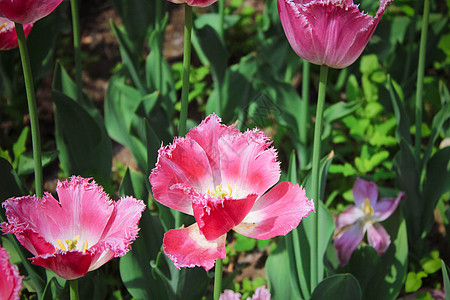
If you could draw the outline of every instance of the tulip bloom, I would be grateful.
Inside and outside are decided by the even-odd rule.
[[[353,188],[353,195],[356,206],[351,206],[339,215],[335,222],[336,229],[341,229],[345,227],[350,226],[347,230],[339,234],[334,243],[338,255],[339,263],[344,266],[348,263],[353,252],[361,242],[366,232],[368,233],[368,243],[377,250],[378,256],[386,251],[390,244],[390,237],[382,225],[378,223],[385,220],[394,212],[398,205],[400,200],[404,197],[403,191],[395,198],[383,198],[378,201],[378,189],[375,183],[364,181],[358,177]]]
[[[213,114],[208,117],[198,126],[190,130],[185,138],[176,138],[173,143],[159,150],[158,161],[149,178],[155,200],[166,206],[194,216],[197,222],[186,228],[170,230],[164,235],[163,248],[166,254],[174,263],[177,268],[201,266],[208,270],[212,268],[216,259],[226,257],[225,242],[227,232],[232,229],[243,235],[258,239],[266,239],[281,235],[285,235],[298,225],[301,220],[314,210],[313,202],[308,200],[303,189],[299,185],[288,182],[281,182],[268,191],[280,179],[280,168],[275,149],[270,147],[271,143],[263,133],[257,130],[248,130],[243,134],[233,127],[220,124],[220,118]]]
[[[17,266],[13,265],[9,262],[9,256],[6,250],[0,246],[0,299],[9,300],[14,300],[19,299],[19,294],[22,288],[22,284],[23,276],[20,276]]]
[[[394,0],[380,0],[380,6],[374,18],[369,15],[359,11],[358,5],[354,4],[352,0],[277,0],[278,9],[282,25],[290,45],[297,54],[304,59],[312,63],[319,65],[326,65],[335,68],[345,68],[354,62],[361,54],[376,28],[377,25],[388,4]]]
[[[61,278],[72,280],[83,276],[89,271],[95,270],[114,257],[125,255],[138,233],[138,223],[145,206],[143,202],[130,197],[125,197],[113,202],[94,181],[74,176],[68,181],[58,182],[56,190],[59,197],[59,202],[48,192],[41,198],[30,196],[7,199],[3,205],[6,210],[6,215],[9,223],[1,223],[4,234],[14,234],[21,244],[36,257],[31,258],[32,263],[54,271]]]
[[[218,0],[168,0],[170,1],[177,4],[185,3],[190,6],[206,7],[209,6],[217,1]]]
[[[256,289],[254,294],[253,294],[252,298],[248,297],[247,300],[269,300],[271,299],[271,295],[269,291],[263,286],[261,286]],[[241,295],[240,293],[236,293],[231,290],[225,290],[220,296],[219,300],[241,300]]]
[[[18,41],[14,23],[8,19],[0,17],[0,50],[7,50],[12,49],[18,47]],[[23,25],[25,36],[27,37],[30,32],[33,25],[32,23],[28,24],[24,24],[24,27]]]
[[[46,16],[52,12],[63,0],[0,0],[0,17],[5,17],[14,22],[24,24],[28,23],[32,23]]]

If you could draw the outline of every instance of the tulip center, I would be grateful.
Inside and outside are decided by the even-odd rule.
[[[221,183],[220,185],[215,188],[215,190],[211,191],[209,188],[206,194],[207,197],[213,197],[213,196],[221,198],[227,197],[231,197],[233,191],[230,185],[228,184],[226,185],[228,189],[228,191],[223,189],[223,184]]]
[[[6,22],[0,25],[0,31],[5,27],[7,26],[7,23]]]
[[[64,240],[65,244],[59,239],[57,239],[57,243],[61,250],[65,251],[70,250],[77,250],[78,239],[80,238],[80,235],[78,235],[73,239],[66,239]],[[85,240],[84,245],[82,252],[83,253],[85,253],[88,248],[88,245],[87,240]],[[58,249],[57,247],[54,248]],[[67,247],[65,245],[66,243]]]
[[[370,219],[373,214],[374,214],[374,210],[372,206],[371,207],[370,202],[368,198],[367,197],[361,207],[362,211],[364,212],[365,216],[366,219]]]

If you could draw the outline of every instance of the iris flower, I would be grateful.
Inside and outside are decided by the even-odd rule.
[[[9,256],[6,250],[0,246],[0,299],[5,300],[19,300],[19,294],[22,288],[22,284],[23,276],[20,276],[17,266],[13,265],[9,262]]]
[[[18,47],[18,41],[14,23],[8,19],[0,17],[0,50],[7,50],[12,49]],[[30,32],[33,25],[33,23],[29,23],[31,24],[24,24],[24,27],[23,25],[25,36],[27,37]]]
[[[5,17],[14,22],[24,24],[28,23],[32,23],[46,16],[52,12],[63,0],[0,0],[0,17]]]
[[[31,259],[32,263],[54,271],[61,278],[72,280],[83,276],[89,271],[95,270],[113,258],[125,255],[138,233],[138,223],[145,206],[143,202],[130,197],[124,197],[117,201],[112,201],[94,181],[74,176],[68,181],[58,182],[56,190],[59,197],[59,202],[48,192],[42,198],[27,196],[7,199],[3,204],[8,221],[1,224],[3,232],[7,234],[14,234],[21,244],[35,256]]]
[[[351,256],[354,251],[361,242],[366,232],[368,237],[368,242],[377,252],[379,256],[387,250],[391,242],[390,237],[382,225],[378,223],[387,219],[396,209],[400,201],[404,196],[403,192],[399,193],[396,198],[383,198],[378,201],[378,189],[375,183],[364,181],[358,177],[353,187],[353,194],[355,205],[350,206],[343,212],[338,217],[335,222],[336,228],[338,230],[349,227],[347,230],[339,234],[334,243],[338,255],[339,263],[344,266],[349,262]]]
[[[216,259],[226,257],[225,242],[227,232],[232,229],[245,236],[258,239],[266,239],[281,235],[285,235],[298,225],[301,220],[314,210],[313,202],[308,200],[303,189],[297,184],[282,182],[269,189],[280,179],[280,168],[276,152],[268,138],[260,130],[248,130],[243,134],[232,126],[220,124],[221,119],[213,113],[198,126],[190,130],[185,138],[176,138],[173,143],[159,150],[158,161],[149,178],[155,200],[168,207],[194,216],[197,222],[186,228],[170,230],[164,235],[163,248],[166,254],[174,263],[177,268],[201,266],[208,270],[212,268]]]
[[[326,65],[335,68],[344,68],[353,63],[361,54],[369,40],[373,34],[387,6],[392,0],[381,0],[379,9],[374,17],[360,11],[358,5],[354,4],[352,0],[277,0],[278,9],[282,25],[290,45],[297,54],[304,59],[312,63],[319,65]]]

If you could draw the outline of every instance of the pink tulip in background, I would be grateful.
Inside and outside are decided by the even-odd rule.
[[[326,65],[335,68],[345,68],[354,62],[361,54],[376,28],[381,17],[387,6],[392,0],[381,0],[380,6],[374,18],[366,13],[360,12],[358,5],[354,4],[352,0],[277,0],[278,10],[285,33],[293,50],[302,58],[312,63],[319,65]]]
[[[18,43],[17,36],[14,23],[8,19],[0,17],[0,50],[7,50],[12,49],[18,47]],[[31,24],[24,24],[23,28],[24,30],[25,36],[27,37],[30,32],[33,25],[33,23],[29,23]]]
[[[217,1],[218,0],[168,0],[170,1],[178,4],[185,3],[190,6],[206,7],[209,6]]]
[[[252,297],[248,297],[247,300],[269,300],[271,299],[271,295],[269,291],[264,287],[266,286],[261,286],[256,289],[255,292]],[[231,290],[225,290],[220,296],[219,300],[241,300],[241,295],[240,293],[236,293]]]
[[[46,16],[52,12],[63,0],[0,0],[0,17],[5,17],[9,19],[14,22],[24,24],[28,23],[32,23]]]
[[[1,223],[2,229],[5,234],[14,234],[21,244],[36,257],[31,258],[32,263],[54,271],[59,277],[70,280],[84,276],[87,272],[97,269],[114,257],[123,256],[128,251],[138,232],[138,223],[145,206],[143,202],[130,197],[124,197],[117,201],[112,201],[94,181],[75,176],[70,178],[70,181],[58,182],[56,190],[59,197],[59,202],[48,192],[41,198],[29,196],[8,199],[4,203],[8,223]]]
[[[13,265],[9,262],[9,257],[8,253],[5,249],[0,246],[0,299],[5,300],[14,300],[19,299],[19,294],[22,288],[22,284],[23,276],[20,276],[17,266]]]
[[[164,235],[163,248],[166,254],[175,264],[176,268],[201,266],[208,270],[212,268],[216,259],[226,257],[225,242],[227,232],[232,229],[241,234],[255,239],[266,239],[281,235],[285,235],[298,225],[301,220],[314,210],[313,202],[308,200],[303,189],[297,184],[282,182],[269,189],[280,179],[280,167],[275,149],[270,147],[271,143],[264,133],[255,129],[242,133],[233,127],[220,124],[220,118],[212,113],[200,125],[190,130],[185,138],[176,138],[173,143],[159,150],[158,161],[149,178],[155,200],[169,207],[194,216],[197,222],[186,228],[170,230]]]
[[[402,192],[395,198],[383,198],[378,201],[378,189],[375,183],[364,181],[358,177],[353,187],[353,195],[356,206],[350,206],[343,212],[338,217],[335,222],[337,230],[350,226],[347,230],[339,234],[334,243],[338,255],[339,263],[344,266],[349,262],[351,255],[361,242],[367,230],[369,245],[375,248],[379,256],[386,251],[390,244],[390,237],[382,225],[378,223],[387,219],[396,209],[400,201],[406,195]]]

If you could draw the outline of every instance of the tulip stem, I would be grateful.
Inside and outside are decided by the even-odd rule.
[[[221,259],[217,259],[215,265],[215,270],[214,289],[214,295],[213,299],[216,300],[218,300],[220,297],[221,292],[222,294],[222,276],[223,264],[223,260]]]
[[[76,101],[81,104],[82,101],[82,76],[81,53],[81,43],[80,30],[79,19],[78,0],[71,0],[72,23],[73,27],[73,33],[74,55],[75,64],[76,80]]]
[[[425,59],[427,38],[428,22],[429,13],[430,7],[430,0],[425,0],[424,5],[424,10],[422,22],[421,36],[419,52],[418,72],[417,77],[417,83],[415,109],[415,121],[416,125],[415,140],[415,145],[416,157],[420,160],[421,137],[422,117],[423,95],[423,83],[424,79]]]
[[[38,115],[33,80],[29,55],[24,32],[22,24],[16,23],[15,24],[23,70],[25,84],[29,110],[32,141],[34,165],[35,177],[35,191],[37,197],[42,197],[43,193],[43,174],[42,170],[41,147]]]
[[[320,167],[322,124],[327,82],[328,66],[324,65],[321,65],[320,70],[320,76],[316,114],[312,159],[312,185],[311,198],[313,199],[316,213],[315,218],[315,233],[311,242],[311,250],[310,254],[311,260],[311,292],[318,285],[319,279],[322,275],[318,273],[319,269],[319,262],[322,258],[318,257],[319,227],[319,219],[320,185]]]
[[[70,285],[70,299],[73,300],[78,300],[79,298],[78,283],[78,279],[74,279],[69,281]]]
[[[309,97],[310,69],[310,64],[307,60],[303,60],[302,86],[302,100],[299,115],[300,120],[299,129],[299,135],[301,150],[299,156],[300,168],[305,168],[307,164],[307,140],[308,108]]]

